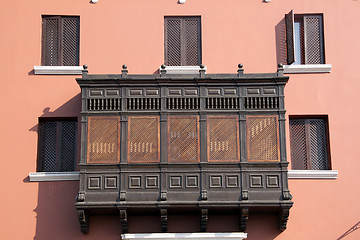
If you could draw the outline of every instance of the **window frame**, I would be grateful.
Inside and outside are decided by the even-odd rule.
[[[164,61],[166,66],[199,66],[202,62],[202,41],[201,20],[201,16],[165,16],[164,19]],[[168,32],[168,21],[171,20],[179,20],[180,22],[180,50],[179,48],[180,56],[180,65],[177,65],[169,64],[168,54],[169,50],[168,37],[169,36]],[[192,64],[188,64],[186,57],[186,51],[187,47],[186,38],[186,30],[185,21],[190,19],[197,20],[198,22],[198,37],[196,45],[197,43],[198,50],[197,52],[198,64],[194,65]]]
[[[289,118],[289,127],[290,147],[291,167],[291,171],[327,171],[332,170],[331,158],[330,149],[330,140],[329,125],[328,116],[326,115],[302,115],[298,116],[290,115]],[[323,169],[319,170],[317,169],[313,169],[312,166],[313,165],[311,157],[309,159],[309,155],[308,152],[310,152],[311,148],[311,143],[309,142],[310,136],[309,125],[311,120],[322,120],[324,124],[325,133],[325,147],[324,145],[326,155],[326,159],[323,160],[327,162],[326,163],[327,169]],[[291,127],[291,124],[293,120],[304,120],[305,134],[305,143],[307,155],[306,156],[306,168],[304,169],[294,169],[293,166],[294,161],[293,160],[293,142],[292,138],[293,135]]]
[[[42,52],[41,57],[41,66],[46,67],[54,67],[58,66],[65,67],[78,67],[79,65],[80,51],[80,18],[79,16],[61,15],[42,15],[42,39],[41,48]],[[63,36],[64,32],[63,29],[63,25],[64,19],[77,19],[77,32],[76,47],[77,49],[75,59],[76,64],[74,65],[64,65],[63,62],[64,58],[63,45],[64,41]],[[57,47],[58,55],[57,60],[57,64],[55,65],[47,65],[46,62],[46,58],[48,53],[46,49],[47,40],[46,27],[46,20],[50,20],[48,19],[58,19],[58,33],[57,40],[58,42]]]
[[[53,173],[58,173],[75,172],[77,167],[78,149],[78,119],[70,117],[71,118],[46,118],[40,117],[38,127],[38,137],[37,160],[37,174],[39,172],[48,174]],[[62,148],[61,143],[62,131],[63,133],[62,124],[62,123],[66,122],[75,122],[74,137],[75,137],[74,142],[74,149],[73,170],[69,171],[61,171],[61,152]],[[56,169],[53,171],[45,171],[43,165],[44,162],[47,161],[42,154],[42,150],[44,146],[42,141],[44,136],[42,130],[44,123],[48,123],[51,122],[56,122],[56,134],[55,159]]]

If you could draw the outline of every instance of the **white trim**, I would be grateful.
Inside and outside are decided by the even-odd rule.
[[[202,240],[200,239],[207,240],[215,239],[218,240],[242,240],[247,238],[247,233],[239,232],[231,232],[229,233],[160,233],[138,234],[122,234],[121,237],[122,240],[141,240],[145,239],[152,240],[165,240],[163,239],[170,240],[168,239],[176,240],[180,239],[193,240]]]
[[[330,73],[331,71],[332,65],[330,64],[308,64],[298,65],[294,64],[292,65],[284,65],[284,73]]]
[[[62,74],[66,75],[67,74],[74,75],[78,75],[82,74],[83,67],[81,66],[34,66],[34,74],[48,74],[53,75],[57,74],[61,75]]]
[[[291,179],[337,179],[338,175],[338,170],[288,170],[288,178]]]
[[[30,181],[56,181],[75,180],[80,180],[80,176],[79,172],[31,172],[30,174],[29,172],[29,177]]]
[[[200,69],[201,70],[200,66],[165,66],[166,74],[199,74]],[[205,74],[208,67],[204,66]],[[160,71],[162,70],[160,66]]]

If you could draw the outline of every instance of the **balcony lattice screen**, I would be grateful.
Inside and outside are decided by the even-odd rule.
[[[119,141],[120,134],[119,121],[119,117],[106,117],[102,118],[94,117],[89,117],[88,130],[88,156],[87,161],[90,163],[118,163],[119,161],[120,146]]]
[[[129,117],[128,143],[128,162],[160,162],[159,155],[159,117]]]
[[[248,152],[248,161],[279,161],[278,124],[278,120],[277,116],[247,116],[247,130]]]
[[[238,116],[209,116],[208,119],[208,156],[209,162],[217,162],[222,161],[226,162],[239,161],[239,139]]]

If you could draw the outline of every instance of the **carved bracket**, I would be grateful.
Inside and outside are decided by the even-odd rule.
[[[280,210],[279,217],[279,229],[280,231],[284,231],[286,228],[287,223],[289,215],[289,208],[283,208]]]
[[[241,208],[240,211],[240,231],[244,232],[246,228],[247,224],[247,222],[249,214],[249,208]]]
[[[122,233],[127,233],[128,231],[128,224],[127,211],[124,209],[120,209],[120,219],[121,223]]]
[[[163,208],[161,210],[160,208],[161,218],[161,224],[162,232],[167,232],[168,226],[167,210],[168,209]]]
[[[200,227],[202,232],[206,232],[207,228],[208,216],[208,209],[204,208],[202,208],[201,211],[201,222]]]
[[[80,225],[81,230],[84,234],[88,233],[89,229],[88,216],[85,210],[81,209],[76,210],[78,211],[78,217]]]

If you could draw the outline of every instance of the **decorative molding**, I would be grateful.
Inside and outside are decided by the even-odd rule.
[[[228,233],[160,233],[138,234],[122,234],[121,237],[122,240],[138,240],[142,239],[153,240],[177,240],[181,239],[192,240],[213,240],[211,239],[218,240],[242,240],[247,238],[247,233],[239,232],[230,232]]]
[[[240,231],[245,231],[247,225],[247,221],[249,216],[249,208],[241,208],[240,211]]]
[[[81,75],[82,73],[83,67],[81,66],[34,66],[34,74],[38,75],[42,74],[53,75]]]
[[[167,210],[166,208],[162,208],[161,210],[160,208],[161,220],[161,224],[162,232],[167,232],[168,228],[168,223]]]
[[[80,180],[80,177],[79,172],[32,172],[30,173],[29,174],[29,178],[31,182],[44,181],[61,181],[76,180],[76,181]]]
[[[304,64],[302,65],[284,65],[284,73],[330,73],[331,71],[332,65],[330,64]]]
[[[338,175],[338,170],[288,170],[288,178],[291,179],[337,179]]]
[[[123,233],[127,233],[128,231],[128,223],[127,210],[123,209],[120,209],[119,212],[120,212],[120,216],[121,228]]]
[[[201,69],[200,66],[165,66],[166,74],[199,74]],[[207,69],[206,65],[205,67],[204,65],[205,74],[206,73]],[[162,70],[161,67],[158,69]]]
[[[200,224],[201,232],[206,232],[207,228],[208,218],[208,209],[204,208],[202,208],[201,211],[201,222]]]
[[[285,230],[287,226],[287,222],[289,217],[289,208],[284,208],[280,211],[279,222],[279,229],[280,231],[284,231]]]
[[[78,214],[78,218],[80,225],[81,230],[84,234],[88,233],[89,229],[88,216],[85,210],[83,209],[79,209],[77,210]]]

